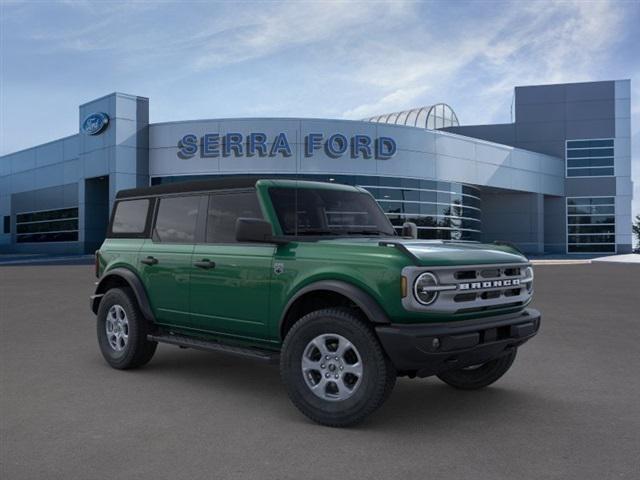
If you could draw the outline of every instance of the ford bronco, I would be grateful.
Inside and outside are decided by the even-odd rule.
[[[177,183],[120,191],[115,201],[106,240],[96,254],[97,287],[89,302],[96,316],[99,348],[107,362],[116,369],[138,368],[150,361],[159,343],[245,356],[259,361],[279,362],[282,379],[293,404],[313,421],[330,426],[347,426],[361,421],[378,408],[391,393],[397,376],[421,377],[434,376],[458,389],[481,389],[500,379],[512,365],[518,348],[539,331],[540,313],[527,307],[533,295],[533,269],[520,251],[508,245],[416,240],[416,224],[405,224],[398,233],[370,193],[360,187],[292,180],[252,180],[237,177],[194,182]]]

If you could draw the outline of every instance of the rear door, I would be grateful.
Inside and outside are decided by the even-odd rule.
[[[219,192],[209,195],[205,232],[205,243],[196,245],[192,256],[191,281],[191,321],[194,328],[230,335],[257,338],[264,338],[268,313],[273,257],[276,245],[253,243],[238,243],[235,239],[235,226],[237,218],[264,218],[255,191],[251,190]]]
[[[150,302],[158,323],[181,327],[189,327],[189,281],[192,268],[191,259],[199,228],[203,228],[198,220],[200,208],[206,208],[207,197],[202,195],[178,195],[162,197],[156,201],[155,221],[153,225],[151,239],[147,239],[141,249],[138,260],[142,278],[147,290]]]

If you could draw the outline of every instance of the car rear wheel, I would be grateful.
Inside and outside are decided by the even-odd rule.
[[[100,303],[97,316],[97,333],[100,350],[107,363],[117,369],[129,369],[142,366],[149,362],[153,356],[157,347],[157,343],[148,341],[146,336],[149,332],[149,324],[140,311],[133,293],[129,288],[115,288],[110,290],[105,294]]]
[[[343,427],[359,423],[381,406],[395,385],[396,373],[369,325],[345,307],[320,310],[307,314],[294,325],[285,338],[281,356],[281,375],[291,400],[300,411],[315,422],[328,426]]]
[[[509,353],[485,363],[445,372],[438,374],[438,378],[449,385],[455,388],[465,390],[474,390],[483,388],[495,382],[499,379],[509,370],[513,363],[517,353],[517,349],[513,348]]]

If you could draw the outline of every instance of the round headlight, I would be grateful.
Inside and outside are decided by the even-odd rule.
[[[430,305],[435,301],[438,295],[438,291],[433,289],[438,283],[436,276],[429,272],[419,275],[414,284],[414,295],[417,301],[423,305]]]
[[[526,285],[527,292],[530,293],[533,291],[533,283],[534,275],[533,268],[530,266],[525,269],[525,279],[529,280]]]

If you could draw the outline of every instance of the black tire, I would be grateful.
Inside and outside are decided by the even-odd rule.
[[[282,349],[280,365],[282,378],[292,403],[307,417],[320,424],[333,427],[345,427],[359,423],[381,406],[391,393],[396,381],[396,371],[380,345],[370,325],[346,308],[332,308],[315,311],[308,314],[295,323],[285,338]],[[332,400],[321,398],[313,392],[303,374],[302,359],[311,340],[326,334],[332,334],[344,337],[353,345],[361,358],[363,371],[358,384],[346,399]],[[346,375],[343,380],[347,383]]]
[[[516,357],[517,349],[513,348],[509,353],[476,367],[470,367],[444,372],[437,375],[440,380],[455,388],[465,390],[475,390],[483,388],[495,382],[503,376],[511,367]]]
[[[154,354],[157,347],[157,342],[151,342],[147,340],[150,325],[142,314],[132,291],[128,288],[115,288],[107,291],[100,303],[97,316],[97,332],[98,342],[102,355],[110,366],[117,369],[133,369],[144,365],[150,361]],[[128,337],[125,345],[121,350],[117,350],[110,342],[106,329],[107,318],[113,306],[116,309],[119,305],[125,313],[128,324]]]

